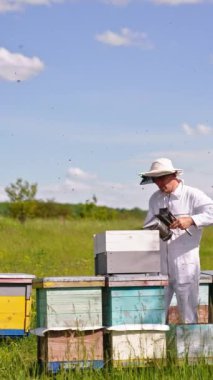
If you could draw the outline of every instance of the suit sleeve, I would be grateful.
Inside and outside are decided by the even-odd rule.
[[[193,209],[192,218],[194,222],[197,227],[203,227],[213,225],[213,200],[204,193],[198,190],[193,194],[194,198],[194,207]]]

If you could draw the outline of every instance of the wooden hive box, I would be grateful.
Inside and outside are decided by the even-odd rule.
[[[117,275],[115,276],[106,276],[106,286],[103,290],[103,324],[107,326],[151,323],[156,324],[165,323],[166,316],[165,315],[164,288],[168,283],[168,277],[161,275]]]
[[[0,336],[23,336],[28,334],[30,325],[31,309],[31,304],[32,300],[31,296],[32,290],[32,279],[36,277],[30,274],[18,273],[10,273],[6,274],[1,272],[0,277]]]
[[[38,335],[38,362],[41,368],[55,373],[62,369],[83,368],[81,369],[90,368],[102,368],[104,364],[103,349],[103,328],[94,329],[89,327],[84,329],[75,329],[43,330],[43,332],[39,331],[39,329],[34,330],[34,334]]]
[[[160,273],[160,253],[159,248],[160,246],[159,231],[144,231],[140,230],[122,231],[115,230],[113,231],[107,231],[94,235],[95,271],[96,275],[113,274],[142,273]]]
[[[213,270],[205,270],[207,271],[202,271],[202,275],[203,274],[207,275],[211,277],[211,282],[209,284],[209,323],[213,323]]]
[[[63,328],[76,327],[97,326],[102,327],[102,288],[104,285],[104,277],[48,277],[50,278],[35,279],[33,286],[36,290],[37,316],[37,327],[44,327],[49,329],[58,327]]]
[[[114,367],[125,366],[143,366],[152,364],[156,364],[159,360],[162,364],[166,358],[166,333],[169,329],[169,326],[153,324],[137,324],[135,325],[124,325],[114,326],[107,328],[107,334],[105,334],[105,362]]]
[[[209,287],[212,280],[211,276],[207,274],[201,274],[200,278],[199,289],[199,296],[198,317],[198,322],[199,324],[204,323],[208,323],[209,321]],[[168,314],[168,323],[171,324],[180,324],[181,320],[179,315],[176,296],[174,295],[172,299]]]
[[[170,330],[167,336],[167,340],[168,356],[172,356],[179,363],[183,363],[187,362],[191,364],[201,361],[204,361],[209,364],[213,364],[213,324],[186,324],[184,325],[174,325],[170,326]]]

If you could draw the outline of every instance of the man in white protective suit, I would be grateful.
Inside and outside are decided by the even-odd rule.
[[[182,173],[182,169],[176,169],[169,158],[159,158],[152,163],[149,171],[140,174],[142,178],[141,184],[155,183],[159,189],[151,197],[149,201],[149,209],[144,224],[145,227],[160,212],[158,210],[167,208],[175,217],[168,227],[172,232],[171,237],[166,241],[160,240],[161,268],[161,273],[168,275],[169,280],[169,284],[165,291],[166,315],[170,305],[173,294],[176,294],[178,308],[182,323],[197,323],[198,316],[197,315],[200,267],[199,249],[202,231],[202,227],[208,226],[213,224],[213,200],[201,191],[195,188],[185,185],[179,177]]]

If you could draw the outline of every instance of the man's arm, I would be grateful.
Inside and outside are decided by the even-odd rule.
[[[207,226],[213,225],[213,200],[204,193],[202,191],[195,189],[193,189],[193,193],[191,194],[192,210],[191,216],[186,216],[180,217],[170,225],[170,228],[174,229],[175,228],[186,229],[193,225],[199,228],[201,228]]]

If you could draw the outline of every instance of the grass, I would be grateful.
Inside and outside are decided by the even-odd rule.
[[[204,229],[200,247],[201,267],[204,270],[212,270],[213,268],[212,252],[213,248],[213,226],[212,226]]]
[[[150,367],[138,368],[103,369],[95,370],[80,370],[80,369],[65,371],[59,371],[56,375],[52,374],[39,373],[36,361],[36,342],[35,337],[29,335],[29,337],[16,340],[10,340],[3,342],[0,346],[0,355],[1,359],[0,364],[0,380],[48,380],[52,379],[57,380],[134,380],[205,380],[211,380],[213,375],[213,366],[206,365],[202,360],[195,365],[188,365],[187,362],[180,365],[171,362],[168,366],[157,364]]]
[[[0,267],[2,273],[24,273],[33,274],[38,277],[63,276],[94,276],[93,235],[106,230],[128,230],[140,229],[143,221],[138,218],[130,218],[123,220],[100,221],[94,220],[74,220],[70,221],[58,220],[30,220],[23,224],[11,219],[0,218]],[[56,375],[55,379],[77,379],[100,380],[104,379],[115,380],[132,379],[158,380],[162,379],[169,380],[204,380],[213,378],[213,366],[208,366],[201,362],[193,366],[184,365],[178,366],[172,363],[167,366],[155,366],[150,368],[113,370],[81,371],[71,371],[67,373],[61,372]],[[0,345],[0,379],[16,380],[33,379],[51,379],[52,375],[38,374],[37,361],[37,347],[36,338],[31,335],[29,337],[11,340],[3,340]],[[213,227],[208,227],[204,231],[201,247],[201,269],[213,269],[212,253],[213,241]],[[33,323],[35,323],[35,301],[33,307]]]
[[[136,219],[107,221],[83,220],[62,221],[54,220],[30,220],[23,224],[10,219],[0,219],[0,264],[2,272],[22,272],[31,273],[41,277],[50,276],[94,275],[93,235],[105,230],[126,229],[137,229],[141,227],[141,221]]]
[[[136,218],[134,219],[105,221],[89,220],[74,220],[70,221],[56,220],[30,220],[23,224],[11,219],[0,218],[0,266],[2,272],[14,272],[19,273],[23,272],[33,274],[39,277],[54,276],[94,275],[93,234],[107,230],[129,230],[140,229],[143,221]],[[213,227],[209,227],[204,230],[203,238],[201,242],[201,265],[202,269],[213,269],[212,257],[213,235]]]

